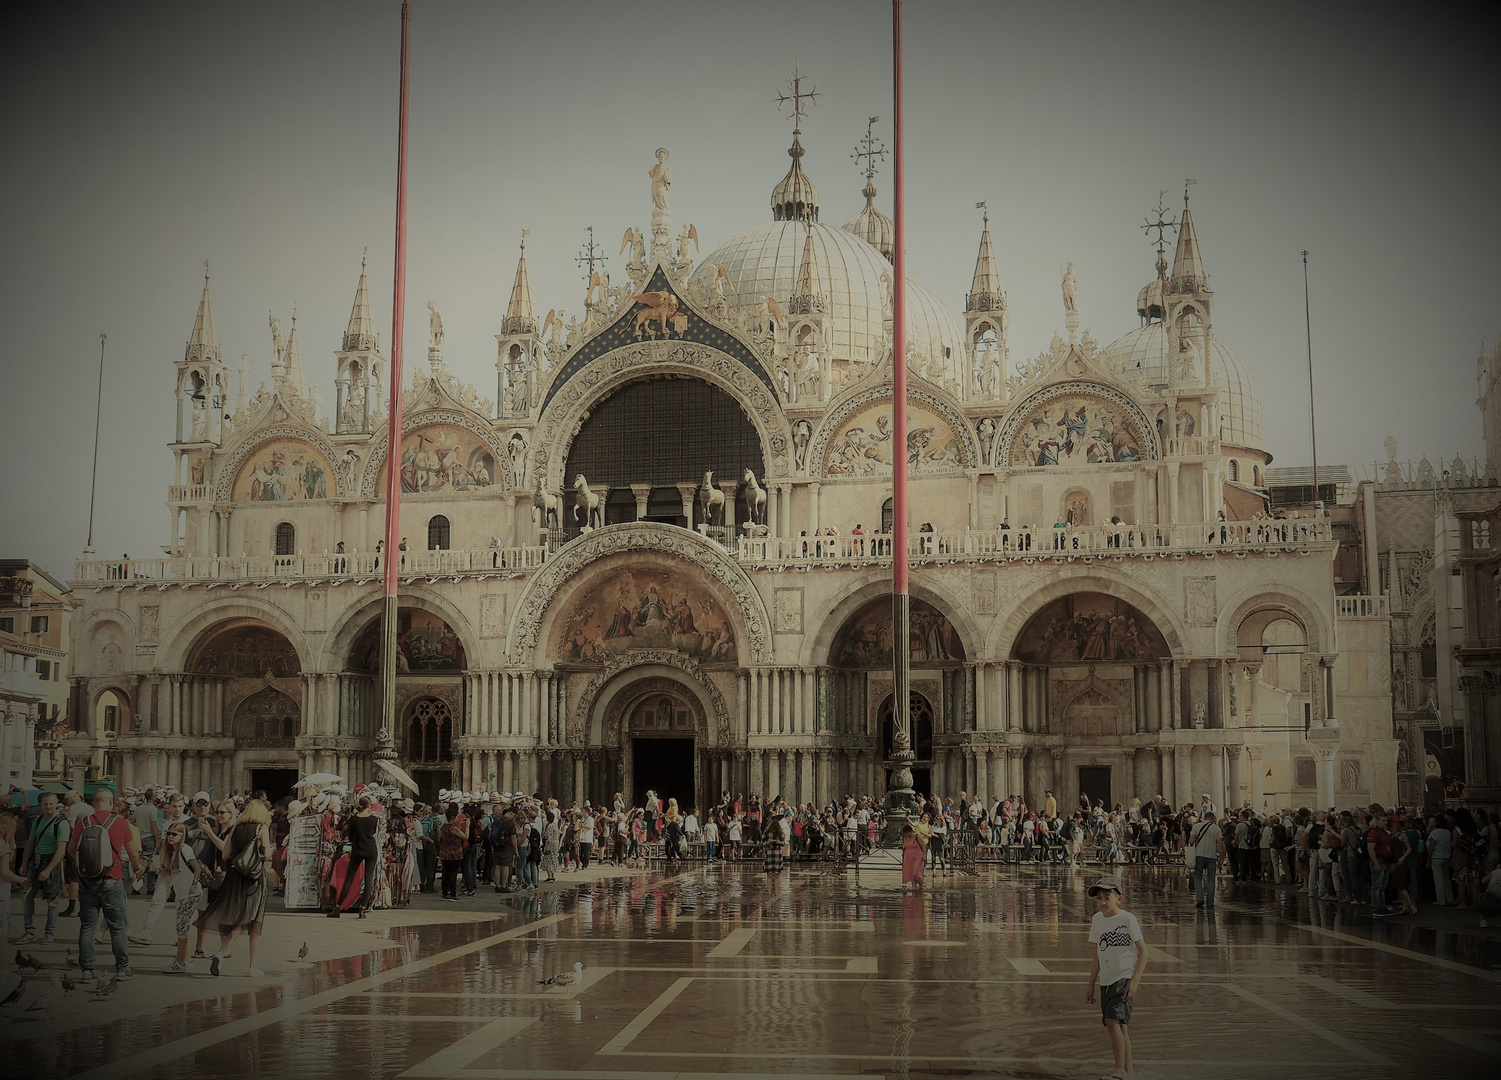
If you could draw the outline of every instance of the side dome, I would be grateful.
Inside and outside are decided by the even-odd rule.
[[[906,291],[907,332],[910,369],[934,382],[946,385],[957,395],[962,391],[958,384],[966,367],[963,327],[949,309],[928,289],[909,278]]]
[[[1221,391],[1221,403],[1224,414],[1220,435],[1222,443],[1262,450],[1262,403],[1259,388],[1244,362],[1236,351],[1216,336],[1210,344],[1215,377]],[[1123,363],[1128,370],[1142,372],[1148,385],[1166,385],[1167,328],[1160,322],[1154,322],[1130,332],[1109,345],[1103,351],[1111,365]]]

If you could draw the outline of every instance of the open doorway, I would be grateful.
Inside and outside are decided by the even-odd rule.
[[[252,791],[264,790],[273,804],[282,799],[295,793],[295,785],[299,775],[297,769],[273,768],[254,768],[250,771]]]
[[[1111,769],[1107,766],[1082,766],[1078,768],[1079,778],[1079,789],[1081,794],[1087,795],[1092,806],[1101,802],[1107,810],[1112,807],[1111,792]]]
[[[695,807],[694,776],[694,740],[690,738],[649,738],[633,738],[632,796],[635,803],[639,804],[647,790],[652,790],[662,798],[664,805],[669,798],[676,798],[680,809],[685,813]]]

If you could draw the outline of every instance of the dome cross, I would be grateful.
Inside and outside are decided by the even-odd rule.
[[[786,115],[795,120],[795,127],[800,129],[801,122],[808,114],[808,109],[820,95],[815,83],[801,74],[795,54],[794,74],[785,81],[787,92],[779,93],[774,100],[780,112],[791,102],[791,111]],[[810,89],[802,89],[805,81]]]
[[[1156,216],[1155,222],[1149,217],[1145,219],[1145,224],[1141,227],[1147,234],[1149,243],[1154,242],[1149,233],[1154,229],[1158,231],[1155,240],[1159,253],[1165,251],[1165,243],[1164,234],[1166,230],[1176,229],[1179,221],[1168,214],[1164,205],[1165,190],[1159,192],[1159,205],[1153,212]]]
[[[888,152],[883,143],[873,135],[873,126],[880,118],[874,116],[869,118],[866,135],[857,145],[855,150],[850,156],[859,163],[863,159],[866,163],[861,167],[868,181],[872,181],[877,169],[877,162],[885,158]]]

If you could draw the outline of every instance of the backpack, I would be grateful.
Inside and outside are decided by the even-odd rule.
[[[505,842],[504,835],[505,820],[503,815],[492,819],[489,829],[489,845],[493,848],[502,848]]]
[[[76,852],[79,877],[85,879],[103,878],[114,865],[114,854],[109,832],[118,816],[111,813],[103,824],[97,823],[91,815],[84,826]]]

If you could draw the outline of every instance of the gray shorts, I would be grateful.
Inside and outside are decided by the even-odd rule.
[[[1099,993],[1102,1017],[1102,1024],[1110,1020],[1115,1020],[1124,1025],[1129,1024],[1133,1008],[1133,1002],[1127,999],[1127,994],[1130,990],[1131,980],[1127,978],[1099,988]]]

